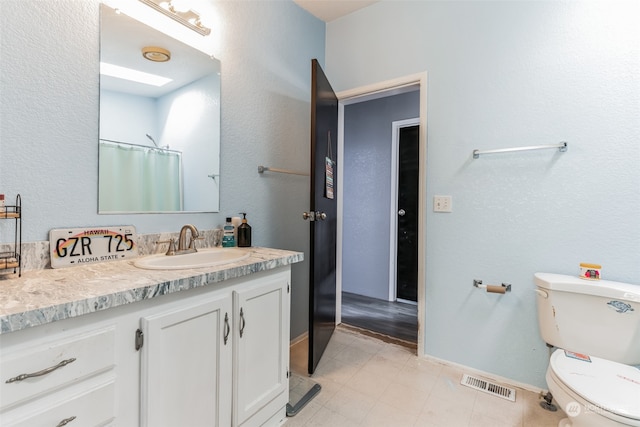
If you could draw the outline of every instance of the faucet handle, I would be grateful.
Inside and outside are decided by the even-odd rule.
[[[167,251],[165,255],[175,255],[176,251],[175,240],[174,238],[170,238],[169,240],[159,241],[154,242],[157,244],[169,243],[169,245]]]
[[[197,250],[195,246],[195,241],[198,240],[204,240],[204,237],[200,236],[194,237],[192,235],[191,241],[190,239],[189,249]]]

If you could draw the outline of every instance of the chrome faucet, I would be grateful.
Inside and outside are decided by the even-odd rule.
[[[187,224],[182,227],[179,234],[178,242],[178,246],[176,250],[176,254],[181,254],[197,252],[195,245],[195,241],[203,238],[199,236],[199,232],[195,226],[191,224]],[[190,239],[188,247],[186,241],[187,230],[191,231],[190,232]]]

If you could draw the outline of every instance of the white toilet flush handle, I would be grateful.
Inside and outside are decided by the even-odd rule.
[[[539,289],[535,289],[535,292],[540,296],[546,299],[547,297],[548,299],[548,293],[545,291]]]

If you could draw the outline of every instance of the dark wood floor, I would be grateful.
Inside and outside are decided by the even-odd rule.
[[[346,292],[342,292],[342,322],[345,324],[372,331],[413,343],[417,343],[417,305],[398,302],[391,302]]]

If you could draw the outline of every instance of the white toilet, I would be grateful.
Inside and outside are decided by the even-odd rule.
[[[602,280],[592,281],[570,276],[546,273],[535,273],[539,325],[543,341],[559,349],[553,352],[546,375],[546,380],[549,390],[560,407],[569,416],[559,423],[559,427],[570,426],[581,427],[640,426],[640,369],[634,365],[640,365],[640,285],[635,285]]]

